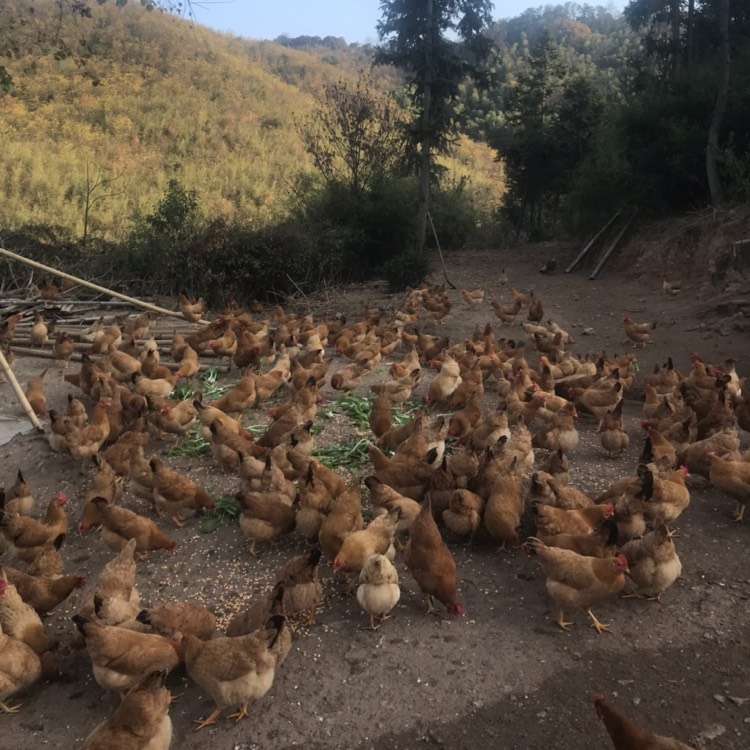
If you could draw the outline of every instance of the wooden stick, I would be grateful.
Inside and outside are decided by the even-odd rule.
[[[168,310],[106,288],[71,275],[24,257],[10,251],[0,246],[0,254],[20,262],[29,266],[46,272],[64,279],[68,279],[93,290],[130,303],[137,307],[164,315],[184,319],[181,312]],[[201,320],[197,323],[205,324],[210,321]]]
[[[634,208],[630,216],[607,250],[605,254],[599,262],[590,276],[588,280],[592,280],[596,279],[602,269],[614,251],[635,217],[637,212],[637,208]]]
[[[3,300],[7,304],[37,305],[41,308],[51,310],[56,307],[75,306],[108,307],[122,307],[133,306],[132,302],[112,300],[61,299],[51,300],[44,300],[41,298],[11,298]],[[62,272],[54,272],[59,274]]]
[[[43,429],[26,396],[14,374],[2,351],[0,349],[0,364],[27,416],[38,432],[43,432]]]
[[[435,227],[430,214],[428,210],[427,214],[432,230],[443,269],[445,279],[450,288],[455,289],[457,288],[450,280],[448,277],[447,270],[438,237],[436,232]]]
[[[47,359],[56,359],[51,350],[45,349],[33,349],[12,345],[11,348],[14,353],[23,356],[29,356]],[[212,368],[216,368],[218,372],[226,373],[230,371],[227,365],[214,365],[200,364],[198,370],[203,371]],[[175,371],[179,369],[181,365],[178,363],[163,361],[159,363]],[[77,362],[82,362],[82,352],[74,352],[69,360]]]
[[[573,270],[589,251],[594,244],[599,238],[623,211],[624,207],[618,210],[611,218],[595,235],[586,245],[579,254],[570,264],[566,269],[564,273],[569,273]]]
[[[14,349],[21,347],[33,351],[52,351],[54,342],[50,340],[43,347],[32,347],[30,339],[22,337],[14,337],[11,344]],[[75,350],[89,351],[94,344],[91,342],[74,340],[73,345]],[[171,339],[167,340],[162,340],[156,339],[156,344],[163,344],[164,346],[159,348],[161,353],[171,348]],[[218,356],[213,350],[207,350],[200,353],[199,356],[211,359]],[[143,344],[147,340],[136,340],[136,344]],[[72,336],[76,336],[76,333],[68,331]]]

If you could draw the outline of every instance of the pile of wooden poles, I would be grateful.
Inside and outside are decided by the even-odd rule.
[[[70,361],[81,362],[83,353],[91,350],[92,344],[81,339],[87,326],[105,314],[108,318],[105,323],[111,323],[129,307],[147,310],[162,316],[180,319],[168,331],[157,323],[153,336],[160,348],[170,348],[174,329],[185,335],[193,332],[194,328],[187,322],[179,311],[169,310],[106,288],[24,257],[0,247],[0,256],[4,256],[46,273],[72,282],[110,298],[106,300],[61,300],[50,302],[39,300],[6,300],[2,312],[7,315],[19,311],[29,314],[46,309],[58,322],[47,344],[41,347],[32,347],[30,339],[31,321],[22,319],[17,326],[10,348],[14,354],[53,359],[54,336],[64,331],[74,339],[74,352]],[[41,430],[41,426],[5,357],[0,351],[0,364],[25,412],[36,429]],[[220,372],[227,372],[229,367],[204,364],[199,367],[202,371],[214,366]],[[175,371],[179,368],[179,364],[162,361],[164,365]],[[214,352],[205,352],[200,356],[208,358],[214,357]],[[71,308],[82,305],[85,309],[74,312]],[[199,320],[198,324],[208,324],[207,320]],[[100,312],[100,315],[91,315],[93,311]],[[118,315],[113,311],[118,308]],[[82,312],[89,313],[85,317]]]

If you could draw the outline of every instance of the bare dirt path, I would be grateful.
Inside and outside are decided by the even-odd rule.
[[[237,726],[226,720],[196,735],[190,721],[209,714],[214,705],[181,671],[171,676],[168,685],[183,695],[172,707],[176,749],[325,748],[503,747],[529,749],[601,750],[609,743],[589,701],[594,692],[604,692],[647,727],[713,750],[740,750],[750,746],[750,614],[749,529],[730,520],[731,499],[691,479],[691,505],[678,522],[683,576],[658,604],[631,600],[611,601],[596,613],[613,626],[611,635],[596,635],[580,612],[569,634],[557,628],[537,561],[516,551],[500,556],[482,536],[470,547],[451,539],[466,616],[455,620],[424,616],[422,597],[401,559],[397,563],[404,592],[392,619],[375,633],[361,630],[366,618],[327,568],[323,572],[328,598],[312,630],[300,633],[269,694],[250,709],[250,718]],[[747,371],[748,334],[732,331],[722,337],[711,329],[719,320],[707,314],[712,300],[699,280],[673,300],[662,295],[660,276],[634,281],[627,266],[613,264],[596,283],[587,281],[588,273],[541,275],[536,270],[552,256],[563,269],[574,248],[536,246],[511,253],[477,253],[448,257],[449,275],[460,288],[484,287],[488,297],[509,300],[509,291],[497,280],[505,267],[513,287],[534,289],[549,316],[576,336],[575,352],[622,352],[628,347],[620,320],[627,309],[636,320],[658,320],[654,343],[638,354],[642,372],[671,355],[680,369],[687,370],[691,351],[716,362],[734,356],[741,374]],[[304,547],[303,540],[288,536],[253,560],[238,527],[225,525],[213,534],[201,534],[194,520],[169,532],[180,544],[175,554],[158,553],[138,568],[139,589],[146,605],[191,598],[211,603],[224,615],[265,589],[274,570]],[[92,728],[114,709],[117,700],[96,685],[86,653],[74,648],[75,630],[69,618],[78,608],[82,594],[78,592],[46,621],[61,643],[59,655],[63,676],[57,683],[37,685],[25,696],[20,714],[2,717],[2,746],[22,750],[78,747]],[[75,502],[89,486],[72,459],[51,454],[45,442],[27,433],[0,447],[0,481],[10,483],[19,465],[33,484],[39,508],[60,488]],[[582,439],[573,459],[572,482],[592,494],[634,468],[640,448],[640,403],[629,398],[625,411],[632,442],[626,454],[615,461],[604,458],[592,423],[580,425]],[[94,576],[111,554],[97,538],[71,533],[64,547],[67,569]],[[454,308],[443,327],[454,342],[471,335],[475,325],[490,320],[502,332],[487,302],[470,312],[456,290]],[[216,473],[209,458],[169,460],[209,486],[218,495],[235,492],[237,479]],[[332,310],[358,311],[365,298],[375,305],[385,294],[371,287],[349,291],[333,301]],[[53,372],[50,405],[61,407],[70,388]],[[44,368],[45,362],[19,358],[16,369],[22,380]],[[1,414],[17,414],[7,385],[3,384]],[[126,503],[146,513],[146,507],[126,494]],[[524,335],[517,325],[501,334]],[[491,388],[486,404],[497,399]]]

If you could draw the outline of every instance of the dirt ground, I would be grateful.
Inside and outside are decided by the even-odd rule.
[[[231,750],[309,748],[505,747],[518,749],[601,750],[609,741],[591,706],[591,695],[601,691],[646,727],[709,750],[739,750],[750,746],[750,528],[731,522],[732,501],[697,478],[690,481],[692,503],[677,523],[683,575],[659,603],[618,599],[596,607],[597,616],[612,624],[612,634],[597,635],[580,611],[569,634],[558,629],[537,561],[517,550],[499,555],[490,540],[479,534],[472,547],[448,537],[456,559],[464,616],[454,620],[423,615],[423,597],[399,557],[402,597],[392,619],[376,632],[361,630],[367,619],[328,566],[321,571],[328,596],[313,628],[296,632],[293,648],[268,694],[250,709],[250,718],[236,726],[227,719],[197,734],[190,723],[214,710],[211,700],[180,670],[171,675],[167,685],[183,696],[173,704],[174,748]],[[498,281],[504,267],[513,287],[536,290],[547,315],[576,336],[573,352],[623,352],[628,346],[620,319],[626,310],[637,320],[658,320],[652,344],[638,354],[642,374],[671,354],[678,368],[689,370],[689,355],[696,351],[712,362],[734,356],[741,374],[748,372],[748,332],[737,331],[713,312],[719,294],[697,271],[677,298],[667,298],[661,290],[663,268],[635,268],[626,256],[611,264],[597,282],[588,281],[588,271],[562,272],[578,248],[540,245],[521,249],[448,257],[449,275],[458,287],[486,289],[486,297],[509,301],[509,289]],[[225,617],[267,588],[274,570],[306,544],[294,534],[252,559],[238,527],[224,524],[214,534],[201,534],[196,520],[179,529],[162,524],[179,544],[175,553],[157,552],[138,567],[138,587],[145,605],[190,599],[205,602]],[[61,643],[58,651],[63,675],[58,682],[37,685],[23,696],[20,714],[1,717],[2,747],[23,750],[77,747],[117,703],[95,683],[86,652],[73,648],[76,631],[70,620],[85,592],[75,592],[45,623]],[[9,485],[20,466],[34,488],[38,509],[59,489],[71,497],[72,519],[89,482],[73,459],[52,454],[44,440],[28,432],[0,447],[0,481]],[[640,449],[640,402],[631,394],[624,408],[632,446],[621,459],[604,458],[592,422],[580,423],[581,441],[573,456],[572,483],[593,495],[635,467]],[[67,571],[94,576],[112,555],[97,537],[72,532],[63,547]],[[456,290],[456,303],[443,328],[453,343],[471,335],[476,323],[492,321],[498,334],[502,329],[487,302],[470,312]],[[209,459],[169,459],[218,495],[236,492],[237,478],[219,474]],[[330,299],[330,313],[388,302],[381,287],[343,291]],[[52,372],[49,404],[61,408],[71,388]],[[45,366],[42,361],[18,357],[16,368],[22,381]],[[3,384],[0,415],[19,415],[11,391]],[[559,266],[553,275],[540,275],[536,269],[554,256]],[[333,424],[318,439],[321,443],[349,428]],[[125,504],[147,513],[146,505],[126,493]],[[492,385],[485,400],[488,407],[497,401]],[[501,335],[523,336],[517,324]],[[430,378],[424,378],[418,393],[423,396]],[[163,452],[169,446],[156,441],[154,449]],[[374,379],[387,377],[381,364]],[[265,417],[249,413],[248,424]],[[528,517],[523,532],[533,531]]]

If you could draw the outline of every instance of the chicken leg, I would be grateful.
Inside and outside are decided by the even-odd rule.
[[[588,609],[587,612],[592,621],[592,625],[597,631],[600,635],[603,632],[610,632],[608,624],[604,624],[599,621],[590,609]]]
[[[0,709],[5,713],[18,713],[20,708],[22,704],[19,704],[15,706],[10,706],[0,701]]]
[[[202,721],[193,721],[197,725],[195,731],[198,731],[207,727],[215,724],[223,709],[216,709],[208,718]]]
[[[370,625],[369,630],[376,631],[387,619],[391,619],[389,614],[385,614],[380,615],[380,621],[376,626],[375,621],[376,615],[372,614],[370,616]]]
[[[315,615],[316,609],[315,607],[311,607],[308,613],[308,616],[305,624],[309,627],[316,625]]]
[[[433,598],[429,593],[427,596],[427,607],[426,614],[432,614],[439,615],[439,610],[434,607]]]
[[[564,610],[560,608],[558,618],[556,622],[563,630],[568,631],[570,630],[570,626],[574,623],[572,621],[570,622],[564,620]]]
[[[736,505],[734,521],[739,522],[743,522],[744,512],[745,514],[746,505],[737,501]]]
[[[244,718],[249,716],[248,709],[249,701],[245,701],[241,706],[239,711],[235,713],[229,715],[228,718],[233,719],[238,722]]]

